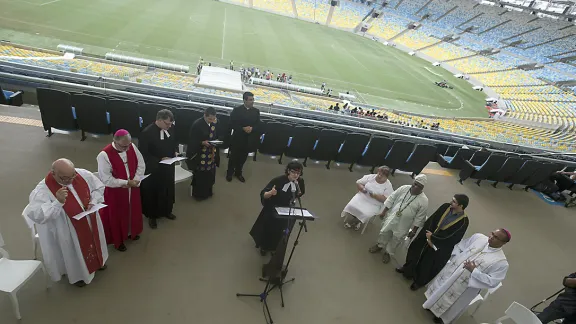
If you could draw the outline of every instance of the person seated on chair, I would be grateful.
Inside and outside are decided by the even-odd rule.
[[[558,319],[564,319],[563,324],[576,324],[576,273],[573,273],[563,279],[563,285],[565,288],[564,292],[559,295],[554,301],[539,314],[537,316],[542,323],[546,324]]]
[[[550,180],[555,183],[558,187],[558,192],[562,192],[569,189],[575,184],[576,176],[576,172],[572,172],[558,171],[550,176],[549,179]]]
[[[388,178],[390,174],[390,169],[386,166],[382,166],[377,169],[377,173],[366,175],[356,181],[356,185],[358,191],[345,207],[340,216],[345,218],[344,226],[347,228],[353,228],[358,231],[363,224],[367,222],[374,216],[378,214],[382,211],[383,205],[387,198],[394,190],[392,185]]]

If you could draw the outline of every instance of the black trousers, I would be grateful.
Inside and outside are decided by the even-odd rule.
[[[558,319],[564,319],[563,324],[576,324],[576,314],[567,312],[558,301],[554,301],[547,307],[537,316],[543,324],[547,324],[548,323]]]
[[[551,175],[549,179],[555,182],[558,187],[560,192],[561,192],[568,189],[574,185],[574,181],[567,176],[562,174],[558,174],[556,173],[552,175]]]
[[[247,159],[249,153],[247,147],[240,147],[236,148],[232,147],[230,150],[230,155],[228,163],[227,175],[242,175],[243,167]]]

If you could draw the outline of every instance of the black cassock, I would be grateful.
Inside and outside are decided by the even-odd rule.
[[[138,147],[144,159],[146,166],[145,174],[151,174],[148,178],[142,181],[140,186],[143,214],[149,218],[158,218],[170,215],[175,201],[175,164],[168,165],[159,163],[163,157],[173,158],[177,149],[177,143],[175,137],[175,132],[173,127],[168,130],[169,137],[165,134],[161,140],[161,130],[154,122],[145,128],[140,134],[138,140]]]
[[[186,156],[192,158],[187,161],[188,168],[193,172],[192,187],[192,196],[198,199],[205,199],[213,195],[213,187],[215,180],[216,166],[219,166],[219,150],[215,147],[206,147],[201,143],[206,140],[210,141],[218,139],[218,128],[217,123],[208,124],[203,117],[196,120],[190,128],[187,144]]]
[[[263,207],[249,234],[253,237],[256,247],[266,251],[272,251],[276,250],[278,243],[282,237],[284,231],[288,226],[290,233],[295,222],[296,221],[283,218],[277,218],[276,207],[289,207],[292,199],[292,192],[289,184],[285,192],[283,189],[289,182],[287,175],[282,175],[271,180],[261,192],[260,196]],[[305,184],[303,178],[298,178],[298,184],[300,191],[300,198],[305,192]],[[268,199],[264,199],[264,193],[269,191],[275,186],[278,193]]]
[[[437,227],[445,215],[449,212],[450,204],[446,203],[438,208],[427,220],[418,235],[409,246],[406,262],[403,267],[405,277],[412,278],[417,285],[423,286],[430,282],[442,269],[448,261],[455,245],[461,241],[466,231],[469,224],[469,220],[466,216],[454,223],[450,223],[440,228]],[[431,240],[438,250],[436,251],[427,244],[426,231],[429,231],[433,233]]]

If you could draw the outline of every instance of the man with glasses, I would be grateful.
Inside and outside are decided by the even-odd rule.
[[[276,207],[289,207],[296,203],[293,201],[305,194],[305,183],[302,177],[303,173],[303,166],[300,162],[292,161],[286,167],[284,175],[273,178],[260,193],[261,202],[263,207],[256,221],[251,229],[250,234],[254,240],[256,248],[259,248],[262,256],[266,255],[268,251],[275,251],[286,229],[291,232],[295,221],[277,217]]]
[[[414,291],[427,284],[440,272],[450,258],[454,246],[461,241],[469,225],[469,220],[464,210],[468,207],[469,199],[465,194],[455,194],[450,203],[443,203],[426,221],[422,229],[410,245],[408,251],[405,264],[401,267],[396,269],[397,272],[402,273],[405,278],[413,280],[410,289]]]
[[[24,216],[35,223],[38,233],[45,266],[52,280],[59,281],[63,275],[67,275],[69,282],[79,287],[85,286],[92,281],[97,270],[104,270],[108,255],[107,246],[103,227],[98,211],[77,219],[73,218],[96,205],[104,201],[104,185],[93,173],[83,169],[76,169],[71,161],[66,159],[58,159],[52,165],[52,169],[30,194],[29,204],[24,211]]]
[[[108,244],[113,244],[118,251],[124,252],[128,249],[124,243],[127,239],[138,240],[143,229],[142,210],[140,192],[140,180],[144,175],[145,167],[144,158],[136,146],[132,143],[131,136],[128,131],[121,129],[114,134],[113,142],[105,147],[97,156],[99,178],[105,185],[104,197],[108,207],[102,210],[101,214]]]
[[[173,220],[177,217],[172,213],[175,200],[175,164],[164,164],[159,162],[175,157],[178,146],[172,126],[174,122],[174,115],[169,109],[163,109],[157,112],[156,121],[144,128],[139,137],[138,147],[143,156],[146,167],[145,173],[150,175],[146,180],[142,182],[141,189],[142,209],[144,214],[149,220],[149,226],[153,229],[157,229],[157,219],[163,217]]]
[[[245,182],[243,175],[243,166],[248,158],[248,153],[256,149],[256,145],[259,140],[257,129],[260,121],[260,113],[258,109],[254,108],[254,94],[246,91],[243,95],[243,105],[234,108],[230,116],[230,126],[232,133],[230,140],[230,159],[229,157],[226,179],[228,182],[232,181],[233,176],[236,176],[239,181]]]
[[[428,286],[425,295],[427,299],[423,306],[435,315],[434,322],[448,324],[456,320],[467,308],[470,302],[484,289],[495,288],[504,280],[509,266],[502,247],[512,239],[510,232],[502,228],[492,231],[489,236],[480,233],[472,235],[470,238],[463,240],[454,247],[450,259],[446,265]]]

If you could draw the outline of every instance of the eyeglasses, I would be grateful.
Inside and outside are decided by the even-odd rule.
[[[58,175],[59,178],[63,181],[70,181],[74,179],[77,175],[77,174],[75,171],[74,174],[71,176],[62,176]]]
[[[296,175],[300,175],[301,173],[301,171],[297,170],[289,170],[288,172],[291,174]]]

